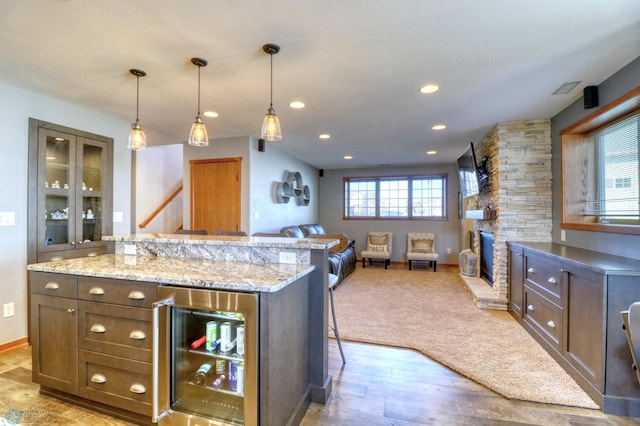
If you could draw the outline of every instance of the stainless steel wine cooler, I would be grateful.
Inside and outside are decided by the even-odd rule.
[[[154,380],[155,384],[153,421],[162,426],[201,425],[258,425],[257,372],[257,295],[253,294],[167,286],[162,286],[159,291],[160,301],[154,304]]]

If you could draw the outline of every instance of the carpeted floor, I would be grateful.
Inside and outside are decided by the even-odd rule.
[[[440,268],[436,273],[426,269],[409,271],[398,266],[388,270],[378,267],[358,268],[336,289],[335,298],[338,327],[343,340],[380,344],[414,349],[506,397],[512,399],[598,409],[596,404],[507,312],[482,310],[475,306],[455,268]]]

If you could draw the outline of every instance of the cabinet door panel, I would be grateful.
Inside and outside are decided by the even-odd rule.
[[[32,369],[33,381],[45,386],[73,394],[77,392],[78,379],[77,374],[76,311],[76,301],[72,299],[31,294],[31,317]]]
[[[522,307],[524,294],[523,291],[523,267],[524,263],[523,252],[523,247],[509,244],[509,272],[508,276],[510,293],[509,298],[509,308],[519,317],[521,317],[523,313]]]
[[[574,269],[567,272],[567,307],[565,311],[566,330],[565,334],[566,342],[564,352],[565,358],[586,378],[600,391],[604,392],[603,373],[604,323],[603,312],[605,312],[604,299],[604,289],[603,276],[584,269],[578,270]]]

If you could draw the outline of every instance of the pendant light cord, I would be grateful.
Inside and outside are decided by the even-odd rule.
[[[139,76],[136,76],[137,80],[137,90],[136,107],[136,124],[139,120]]]
[[[198,65],[198,101],[197,114],[199,117],[200,113],[200,71],[201,67],[202,66]]]
[[[271,73],[270,80],[270,107],[272,107],[273,89],[273,53],[270,54],[271,64],[271,70],[270,75]]]

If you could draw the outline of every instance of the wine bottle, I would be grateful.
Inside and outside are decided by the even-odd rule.
[[[202,386],[206,385],[209,372],[210,371],[212,367],[211,363],[203,363],[198,369],[195,374],[194,379],[195,384]]]

